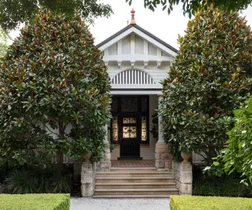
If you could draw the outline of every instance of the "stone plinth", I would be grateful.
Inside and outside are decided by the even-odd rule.
[[[193,179],[192,178],[193,176],[192,171],[192,167],[191,163],[184,164],[186,163],[173,162],[173,169],[174,177],[176,182],[176,186],[179,190],[179,194],[182,195],[192,195],[192,183]]]
[[[111,158],[110,145],[111,144],[107,143],[106,142],[103,156],[103,159],[100,161],[99,168],[100,171],[110,171],[111,165]]]
[[[95,164],[88,163],[84,163],[82,164],[81,177],[81,191],[82,197],[88,197],[93,196],[94,192],[95,182]]]
[[[168,168],[170,169],[172,166],[172,158],[168,151],[168,145],[164,143],[160,144],[157,143],[155,149],[155,166],[157,169]]]

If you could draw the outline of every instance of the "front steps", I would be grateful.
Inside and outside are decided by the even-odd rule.
[[[153,167],[148,168],[111,168],[111,172],[96,172],[96,184],[93,198],[110,198],[131,197],[135,198],[142,197],[140,198],[149,197],[168,197],[171,195],[178,195],[178,189],[177,189],[171,172],[167,171],[158,171]]]

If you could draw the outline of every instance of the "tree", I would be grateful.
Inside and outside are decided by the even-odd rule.
[[[240,9],[246,9],[252,2],[252,0],[239,0],[235,1],[219,0],[171,0],[162,0],[164,1],[156,0],[144,0],[144,4],[145,8],[147,8],[153,11],[159,6],[161,6],[163,10],[167,10],[168,14],[170,14],[173,9],[173,7],[181,3],[183,4],[183,11],[184,15],[188,14],[190,18],[191,16],[196,14],[199,10],[206,9],[206,11],[209,7],[214,6],[214,8],[218,8],[221,10],[232,11]],[[131,6],[131,4],[133,0],[126,0]]]
[[[38,11],[40,7],[47,8],[53,12],[62,13],[68,16],[73,16],[75,11],[79,12],[81,17],[85,20],[92,23],[94,18],[101,16],[107,17],[113,12],[110,6],[98,2],[98,0],[38,0],[0,0],[0,26],[5,30],[9,30],[14,29],[21,23],[28,23],[34,16]]]
[[[251,168],[252,160],[252,144],[251,146],[252,138],[252,100],[250,97],[246,102],[240,109],[234,111],[235,117],[235,125],[228,133],[229,138],[227,143],[227,147],[224,151],[223,158],[225,171],[230,173],[237,172],[242,173],[242,178],[244,182],[248,181],[252,184],[252,172]]]
[[[46,10],[42,10],[35,17],[33,21],[21,30],[21,34],[8,49],[6,57],[0,60],[0,143],[0,156],[18,159],[28,151],[42,150],[54,154],[58,153],[58,166],[60,172],[62,165],[62,153],[67,154],[71,157],[79,158],[88,152],[92,152],[92,158],[95,160],[100,158],[104,147],[103,140],[105,133],[104,127],[110,116],[109,78],[106,67],[102,59],[102,54],[94,45],[94,40],[87,27],[78,15],[71,18],[61,15],[54,15]]]
[[[2,30],[0,30],[0,57],[3,57],[4,56],[6,52],[8,47],[7,40],[7,34]]]
[[[219,153],[227,139],[226,131],[232,127],[232,123],[228,118],[233,116],[232,110],[238,108],[247,92],[251,91],[250,83],[248,79],[251,75],[252,70],[251,66],[252,62],[252,36],[250,27],[246,25],[245,18],[240,18],[237,12],[230,13],[217,10],[211,7],[207,10],[199,12],[192,21],[188,21],[188,26],[184,37],[179,37],[180,49],[175,61],[171,67],[168,78],[163,81],[163,95],[162,106],[160,113],[165,121],[163,125],[166,140],[170,148],[173,155],[177,156],[180,151],[189,152],[193,151],[198,152],[204,152],[204,157],[209,161]]]

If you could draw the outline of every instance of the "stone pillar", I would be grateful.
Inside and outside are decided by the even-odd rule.
[[[172,165],[172,158],[168,151],[168,145],[165,143],[163,134],[162,123],[162,119],[160,115],[158,115],[158,140],[156,144],[155,151],[155,167],[158,169],[171,169]],[[160,107],[160,104],[161,96],[159,96],[158,101],[158,107]]]
[[[186,163],[180,162],[182,163],[177,162],[173,162],[174,176],[176,184],[177,189],[178,188],[180,196],[181,195],[192,195],[192,182],[193,180],[192,167],[191,163]]]
[[[108,138],[108,127],[109,126],[105,125],[106,134],[105,135],[104,141],[105,145],[103,157],[101,161],[100,162],[100,170],[103,171],[110,171],[111,165],[111,159],[110,144]]]
[[[95,179],[96,169],[96,165],[95,163],[91,164],[90,162],[83,162],[81,172],[81,193],[82,197],[88,197],[93,196],[95,187]]]

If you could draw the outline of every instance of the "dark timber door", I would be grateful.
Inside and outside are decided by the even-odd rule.
[[[112,103],[112,115],[113,117],[111,123],[111,143],[120,144],[120,159],[141,159],[140,154],[140,144],[149,144],[148,129],[148,121],[149,105],[148,107],[149,100],[149,96],[114,96]]]
[[[120,132],[121,137],[120,144],[120,159],[135,159],[140,158],[140,143],[139,132],[138,117],[136,116],[130,116],[132,117],[127,116],[123,117],[121,117],[121,125],[119,130]]]

